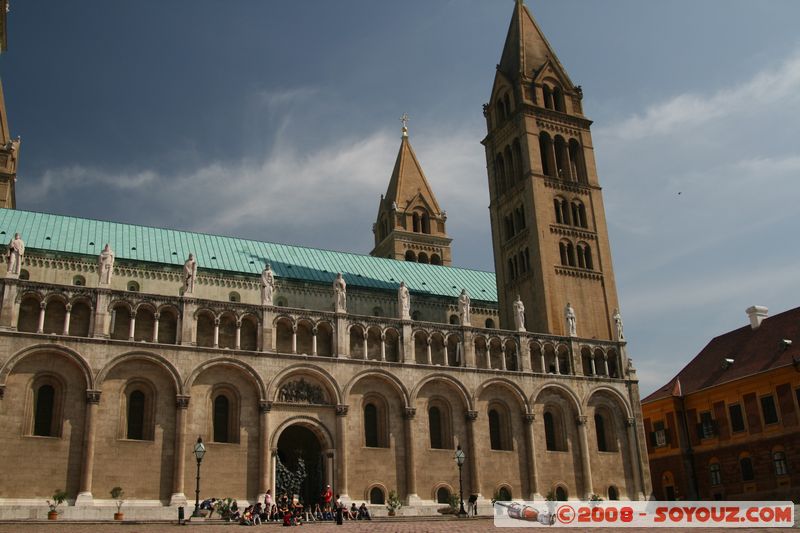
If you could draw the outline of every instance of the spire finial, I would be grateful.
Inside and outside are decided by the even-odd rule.
[[[402,137],[408,137],[408,124],[409,118],[407,113],[403,113],[403,114],[400,119],[401,123],[403,124],[402,129]]]

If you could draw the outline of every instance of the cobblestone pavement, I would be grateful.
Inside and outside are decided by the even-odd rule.
[[[180,527],[174,523],[148,524],[124,523],[69,523],[65,521],[56,522],[0,523],[0,533],[174,533],[231,533],[242,530],[235,524],[191,525]],[[438,533],[446,532],[475,533],[506,531],[512,532],[517,529],[495,528],[492,521],[488,519],[471,520],[399,521],[348,522],[338,527],[332,523],[312,523],[290,531],[300,533],[342,533],[347,532],[370,533]],[[694,528],[689,530],[693,533],[716,533],[741,531],[756,532],[777,532],[781,530],[763,528],[759,529]],[[636,529],[619,529],[623,532],[636,533],[659,531],[669,532],[686,531],[679,529]],[[285,530],[277,524],[266,524],[256,527],[254,531],[269,531],[275,533]],[[546,528],[524,528],[525,531],[547,531]],[[579,528],[559,529],[563,531],[587,531]],[[615,531],[610,528],[601,528],[593,531]],[[242,531],[252,531],[248,528]]]

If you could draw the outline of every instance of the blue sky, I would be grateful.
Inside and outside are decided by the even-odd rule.
[[[190,0],[136,2],[15,0],[9,14],[9,50],[0,59],[11,130],[23,138],[17,196],[19,208],[208,232],[366,253],[372,246],[371,227],[399,145],[400,114],[410,114],[411,140],[442,207],[447,210],[455,265],[492,271],[485,161],[480,139],[486,134],[480,106],[487,100],[513,7],[512,0],[309,1],[305,2]],[[626,333],[645,394],[665,382],[715,335],[746,324],[745,307],[762,303],[774,313],[797,306],[800,274],[797,232],[800,218],[800,155],[796,133],[800,109],[800,3],[793,0],[752,1],[720,0],[666,2],[561,0],[527,2],[575,83],[584,86],[584,110],[594,121],[593,134]]]

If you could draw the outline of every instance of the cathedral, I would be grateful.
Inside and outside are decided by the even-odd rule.
[[[327,484],[346,501],[366,501],[379,516],[392,491],[402,500],[401,515],[433,514],[460,492],[460,473],[464,497],[545,500],[602,499],[643,500],[652,495],[636,373],[626,350],[589,120],[584,114],[581,88],[572,81],[527,7],[517,0],[483,113],[495,274],[454,267],[446,216],[415,152],[404,120],[397,158],[377,210],[372,253],[364,255],[18,210],[14,194],[20,141],[10,135],[0,88],[0,238],[8,240],[0,304],[0,443],[6,459],[25,468],[7,468],[0,482],[0,518],[29,518],[46,514],[45,500],[60,488],[68,494],[65,518],[108,518],[112,487],[124,488],[126,517],[172,518],[175,506],[193,504],[197,463],[192,451],[199,437],[207,450],[201,464],[201,497],[229,497],[251,502],[286,490],[287,474],[302,474],[294,492],[312,504]],[[6,47],[6,9],[0,9],[0,50]],[[459,447],[467,456],[460,471],[453,457]]]

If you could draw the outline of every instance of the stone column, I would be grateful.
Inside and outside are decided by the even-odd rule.
[[[540,358],[542,373],[544,374],[548,373],[548,369],[546,365],[546,360],[544,352],[544,350],[540,350]]]
[[[63,331],[63,335],[69,335],[70,322],[71,318],[71,309],[72,305],[68,303],[65,307],[66,307],[66,311],[64,321]]]
[[[593,487],[588,440],[586,427],[587,421],[587,416],[581,415],[576,418],[579,440],[583,477],[584,498],[588,500],[593,492]]]
[[[532,372],[532,365],[530,351],[530,344],[525,337],[519,337],[519,359],[520,365],[517,367],[523,372]]]
[[[555,374],[560,374],[559,354],[556,350],[554,353],[554,358]]]
[[[269,413],[272,407],[272,401],[261,400],[259,403],[259,449],[260,471],[258,495],[258,500],[263,501],[266,493],[271,486],[271,482],[270,477],[271,471],[269,447]]]
[[[158,312],[154,313],[154,321],[152,337],[152,342],[157,343],[158,341],[159,326],[160,314],[161,313]]]
[[[404,411],[405,454],[406,497],[406,505],[412,505],[419,502],[420,500],[417,494],[416,485],[415,445],[414,428],[414,420],[417,409],[410,407],[406,407]]]
[[[97,411],[100,399],[101,392],[96,390],[86,390],[86,397],[85,424],[83,439],[81,473],[79,493],[75,502],[75,506],[85,506],[93,504],[92,485]]]
[[[219,317],[214,319],[213,342],[213,347],[218,349],[219,345],[219,329],[220,321]]]
[[[432,347],[431,349],[432,340],[430,336],[428,336],[426,340],[426,344],[427,346],[426,351],[427,363],[428,365],[432,365]]]
[[[604,352],[603,357],[603,364],[604,376],[608,377],[609,375],[608,362],[608,356]]]
[[[318,328],[315,326],[312,330],[312,355],[316,356],[317,354],[317,338]]]
[[[400,360],[406,363],[414,363],[414,342],[412,330],[412,326],[410,321],[402,321],[402,336],[400,345],[402,351]]]
[[[129,342],[134,340],[135,328],[136,312],[135,311],[130,313],[129,333],[128,338]]]
[[[467,460],[469,467],[471,494],[477,494],[481,499],[479,458],[476,432],[474,426],[478,416],[478,412],[473,410],[467,410],[465,415],[467,430],[467,437],[469,445],[469,453]]]
[[[344,499],[349,499],[347,483],[348,482],[347,459],[347,451],[346,428],[348,409],[348,405],[336,405],[336,411],[337,431],[336,438],[336,442],[338,461],[338,480],[336,488],[336,492]]]
[[[504,343],[501,348],[501,370],[507,370],[506,355],[507,357],[506,347]]]
[[[274,337],[272,328],[274,319],[274,308],[271,306],[264,306],[262,309],[261,336],[261,351],[267,352],[275,350]]]
[[[535,413],[523,413],[523,419],[525,426],[525,437],[527,456],[527,477],[529,481],[528,500],[541,499],[538,489],[538,482],[536,464],[535,434],[534,429]]]
[[[43,300],[40,304],[40,312],[38,320],[37,333],[43,333],[44,324],[45,318],[45,314],[46,304]]]
[[[335,485],[334,474],[334,452],[329,450],[325,452],[326,463],[325,464],[325,469],[326,475],[325,484],[333,486]]]
[[[18,287],[15,279],[6,279],[4,284],[2,306],[2,311],[0,311],[0,327],[7,329],[16,329],[18,320],[19,304],[16,300],[18,292]]]
[[[476,359],[474,340],[474,336],[472,331],[468,329],[464,329],[463,334],[463,365],[470,368],[475,368],[477,364]]]
[[[237,320],[236,322],[235,339],[235,349],[240,351],[241,347],[241,320]]]
[[[93,330],[91,333],[94,338],[108,338],[110,335],[109,319],[108,306],[110,302],[110,291],[101,289],[95,289],[96,293],[96,301],[93,318],[94,325]]]
[[[363,359],[366,360],[368,359],[368,330],[365,328],[363,331]]]
[[[292,332],[291,351],[292,355],[297,353],[297,331],[298,327],[297,324],[293,324],[292,327]]]
[[[277,489],[276,485],[277,475],[277,470],[278,448],[271,448],[270,454],[271,462],[270,470],[271,472],[271,488],[274,502],[277,497]]]
[[[632,417],[626,419],[626,430],[633,480],[632,490],[628,491],[632,500],[634,493],[639,499],[643,493],[641,483],[641,478],[639,458],[636,436],[636,419]]]
[[[595,363],[593,354],[590,354],[589,359],[590,361],[591,375],[595,376],[597,375]]]
[[[184,485],[186,454],[185,444],[186,442],[186,418],[190,397],[185,395],[176,395],[176,404],[174,450],[172,488],[172,494],[170,500],[170,505],[175,506],[186,505],[187,501],[184,491]]]
[[[386,361],[386,346],[385,344],[386,336],[385,332],[381,332],[381,338],[380,336],[381,341],[380,352],[380,360],[382,361]]]

